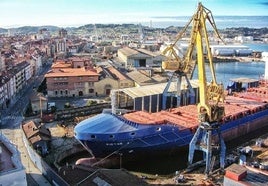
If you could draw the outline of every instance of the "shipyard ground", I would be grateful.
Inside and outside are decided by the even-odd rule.
[[[200,167],[192,172],[185,173],[185,170],[181,170],[175,175],[166,176],[152,175],[147,175],[140,173],[134,173],[142,177],[147,177],[146,181],[151,185],[223,185],[224,174],[218,169],[214,170],[210,177],[209,176],[208,180],[204,174],[204,167]],[[228,150],[227,155],[234,157],[236,155],[235,161],[230,163],[227,167],[233,163],[238,163],[238,159],[237,148],[240,147],[244,147],[248,146],[252,148],[253,152],[253,156],[247,159],[247,163],[248,167],[252,167],[252,162],[268,162],[268,127],[259,130],[254,132],[249,136],[244,136],[236,140],[231,141],[227,143]],[[260,139],[262,139],[264,145],[261,147],[256,145],[256,141]],[[257,167],[255,171],[260,171]],[[264,171],[267,176],[268,171]]]
[[[64,179],[69,181],[82,180],[88,175],[90,168],[78,166],[74,166],[76,160],[82,157],[86,157],[91,156],[85,152],[82,146],[74,139],[73,134],[74,122],[67,123],[63,125],[55,122],[46,124],[46,125],[50,130],[53,137],[52,140],[52,146],[51,153],[46,157],[46,161],[54,164],[58,172]],[[210,179],[206,179],[204,172],[204,167],[201,167],[191,172],[185,173],[185,170],[179,170],[170,175],[166,175],[150,174],[142,172],[136,172],[128,171],[124,169],[118,170],[97,169],[91,170],[94,174],[98,173],[107,178],[112,175],[114,180],[118,179],[119,180],[123,178],[128,180],[135,185],[138,181],[140,185],[184,185],[222,185],[223,181],[223,175],[216,171],[211,175]],[[228,154],[232,154],[236,151],[237,147],[251,146],[254,152],[254,156],[250,159],[247,160],[249,164],[257,160],[257,156],[263,153],[268,153],[268,127],[265,127],[240,138],[226,143],[228,152]],[[262,139],[266,140],[267,146],[263,147],[259,147],[255,146],[256,140],[260,138],[260,135]],[[78,153],[74,154],[67,155],[66,151],[67,152],[74,148],[78,149]],[[78,174],[74,174],[74,172],[81,172]],[[55,165],[55,159],[58,164]],[[72,181],[71,185],[75,183]],[[81,151],[79,154],[79,148]]]

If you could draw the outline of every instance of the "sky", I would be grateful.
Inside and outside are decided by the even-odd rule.
[[[68,26],[80,26],[85,24],[96,23],[136,23],[153,21],[160,17],[189,16],[193,15],[198,3],[198,0],[0,0],[0,27],[7,28],[21,26],[33,26],[52,25],[65,27]],[[221,15],[260,16],[268,16],[268,0],[203,0],[202,3],[205,7],[211,10],[214,16]]]

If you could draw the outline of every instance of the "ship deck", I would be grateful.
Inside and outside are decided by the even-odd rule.
[[[177,125],[181,129],[192,128],[197,128],[198,124],[199,124],[198,119],[197,105],[186,105],[188,106],[183,106],[176,108],[169,109],[160,111],[160,112],[151,113],[144,111],[138,111],[124,114],[124,118],[131,121],[138,123],[145,124],[161,124],[168,123]],[[245,92],[236,93],[231,96],[226,96],[225,101],[223,105],[225,108],[225,118],[229,120],[243,117],[245,115],[251,114],[263,109],[268,105],[268,89],[261,87],[259,88],[249,89],[249,91]]]

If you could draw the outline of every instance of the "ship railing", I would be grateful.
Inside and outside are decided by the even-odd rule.
[[[138,128],[139,123],[138,123],[124,119],[121,115],[125,114],[126,113],[132,112],[131,110],[123,109],[117,109],[115,114],[114,112],[113,114],[112,109],[103,109],[103,112],[101,113],[105,113],[113,115],[115,117],[121,121],[129,125],[130,126],[135,127],[133,128]]]
[[[121,115],[126,113],[133,112],[131,110],[123,109],[116,109],[115,113],[113,114],[117,115]],[[106,113],[111,114],[112,113],[112,109],[103,109],[102,113]]]

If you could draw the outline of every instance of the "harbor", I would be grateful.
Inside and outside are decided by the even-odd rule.
[[[90,24],[77,28],[60,28],[52,34],[48,30],[55,27],[42,28],[35,33],[28,30],[24,36],[24,28],[17,29],[1,30],[0,40],[1,52],[0,64],[1,70],[0,127],[1,131],[0,164],[0,186],[17,185],[98,185],[102,186],[141,185],[258,185],[263,186],[268,184],[268,63],[267,28],[227,28],[223,30],[218,29],[212,12],[200,2],[195,6],[196,10],[183,27],[152,28],[152,20],[149,27],[138,24]]]

